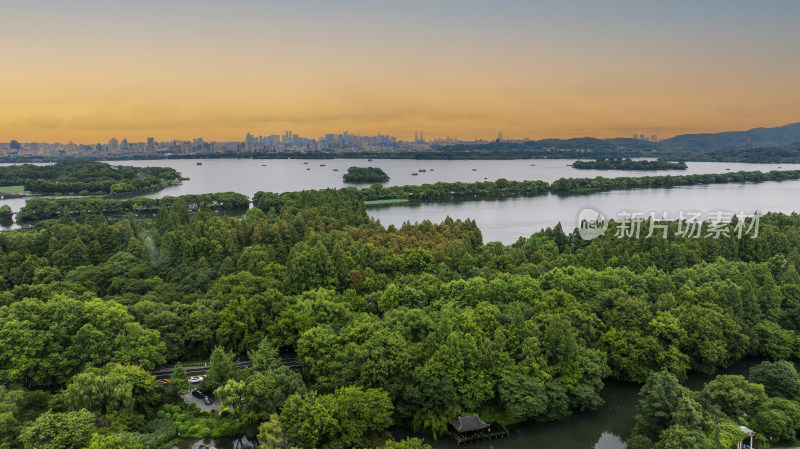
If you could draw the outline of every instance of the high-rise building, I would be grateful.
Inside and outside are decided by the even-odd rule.
[[[639,136],[639,140],[645,140],[645,136],[644,134],[640,134]]]
[[[11,140],[10,143],[9,148],[12,150],[17,150],[21,149],[21,145],[18,141],[14,140]]]
[[[652,142],[658,142],[658,136],[656,135],[651,135],[650,140]]]

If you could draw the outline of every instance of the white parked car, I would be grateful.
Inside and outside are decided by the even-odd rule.
[[[193,376],[189,378],[189,382],[192,383],[198,383],[202,382],[203,378],[204,377],[198,376]]]

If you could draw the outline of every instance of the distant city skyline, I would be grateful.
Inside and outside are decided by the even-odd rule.
[[[328,133],[315,137],[309,136],[303,136],[290,130],[274,135],[274,131],[266,132],[256,132],[250,131],[240,138],[228,139],[211,139],[200,136],[191,138],[173,138],[147,137],[139,139],[132,139],[122,136],[114,136],[104,141],[88,141],[84,142],[70,140],[62,141],[31,140],[27,141],[18,139],[0,140],[0,145],[4,144],[13,146],[26,143],[67,144],[84,145],[82,146],[102,144],[111,147],[122,144],[135,142],[148,144],[176,142],[192,142],[196,143],[221,142],[243,143],[260,142],[280,142],[284,143],[296,139],[307,141],[329,142],[333,139],[345,137],[358,138],[385,138],[392,142],[419,143],[433,143],[446,144],[503,141],[518,142],[543,139],[533,139],[526,137],[505,136],[503,131],[498,131],[495,136],[485,136],[481,138],[466,139],[455,136],[440,136],[426,137],[424,131],[415,131],[413,136],[409,138],[404,138],[381,132],[370,134],[351,133],[347,131]],[[655,134],[645,134],[633,133],[632,139],[656,142],[663,140]],[[632,136],[614,136],[610,138],[628,138]],[[726,130],[730,131],[743,131],[741,130]],[[596,137],[587,135],[582,137]],[[557,139],[559,137],[548,137]]]
[[[304,153],[313,152],[336,153],[365,151],[378,153],[385,152],[419,152],[459,143],[486,143],[490,140],[479,140],[463,141],[452,137],[425,139],[423,131],[417,131],[413,140],[406,141],[386,134],[368,135],[352,134],[347,131],[339,133],[328,133],[317,138],[301,136],[288,129],[281,134],[254,134],[249,132],[241,139],[221,141],[199,137],[191,139],[159,139],[154,136],[139,140],[113,137],[106,142],[77,143],[73,142],[22,142],[13,139],[8,142],[0,142],[0,158],[9,157],[92,157],[96,158],[117,157],[150,157],[184,155],[218,155],[242,153]]]
[[[800,1],[781,0],[759,3],[743,0],[710,0],[699,2],[556,0],[440,0],[393,2],[369,0],[262,2],[248,0],[94,1],[31,0],[4,4],[0,39],[0,141],[106,143],[110,138],[182,140],[197,138],[231,142],[254,130],[288,130],[316,138],[339,128],[361,135],[389,134],[407,141],[422,129],[426,138],[453,136],[463,140],[492,139],[500,129],[507,138],[625,137],[642,133],[666,138],[679,134],[779,126],[800,120],[800,31],[794,21],[800,14]]]

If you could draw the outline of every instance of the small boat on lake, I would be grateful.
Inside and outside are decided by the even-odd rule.
[[[475,168],[473,168],[472,171],[477,171],[477,169]]]
[[[411,173],[412,176],[418,176],[418,173]]]
[[[331,171],[339,171],[339,170],[335,168]]]
[[[418,171],[421,173],[427,172],[427,170],[425,169],[419,169]]]
[[[201,166],[199,165],[203,165],[202,162],[197,162],[196,165]]]

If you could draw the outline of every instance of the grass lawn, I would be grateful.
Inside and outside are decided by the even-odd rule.
[[[407,199],[386,199],[382,200],[378,200],[364,201],[365,206],[376,205],[385,205],[390,204],[405,203],[410,201]]]
[[[23,193],[31,193],[24,190],[24,186],[20,185],[16,185],[18,186],[0,186],[0,193],[20,194]]]

